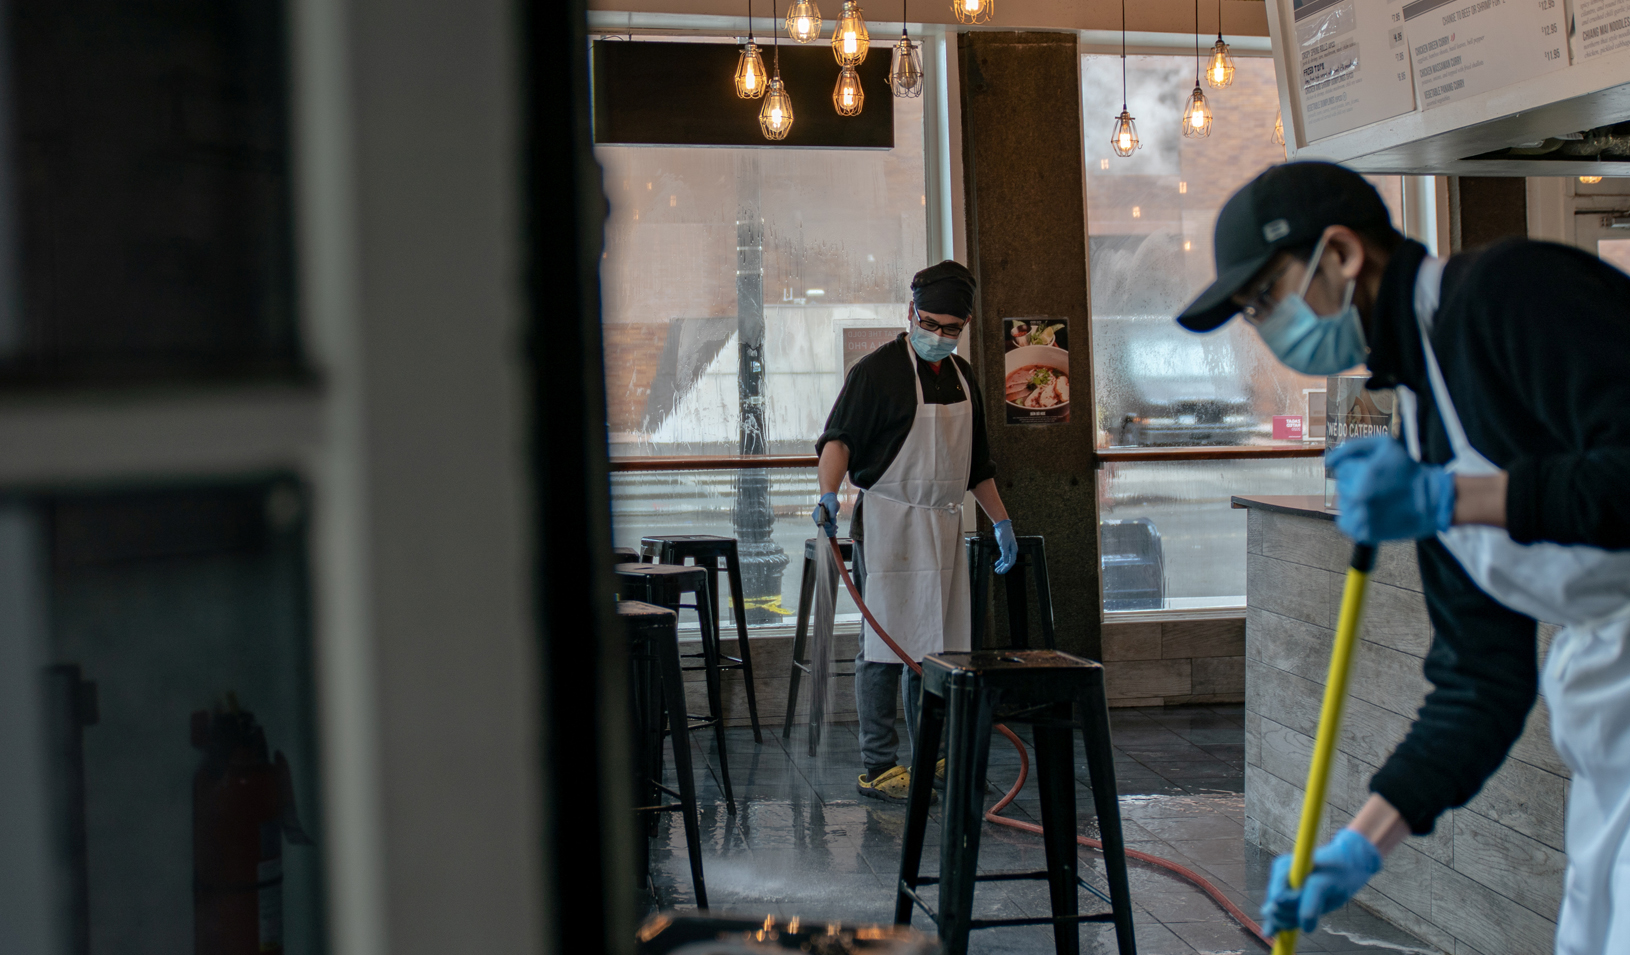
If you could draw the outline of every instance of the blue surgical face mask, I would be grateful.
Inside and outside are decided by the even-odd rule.
[[[1335,374],[1367,361],[1368,348],[1358,310],[1352,301],[1357,281],[1350,281],[1345,289],[1343,306],[1335,315],[1318,316],[1307,303],[1304,296],[1319,267],[1325,243],[1322,237],[1309,263],[1307,274],[1300,290],[1277,304],[1257,328],[1265,344],[1284,365],[1304,374],[1321,376]]]
[[[928,331],[912,320],[909,332],[909,341],[915,351],[922,359],[931,363],[941,361],[954,351],[958,343],[956,339],[947,338],[936,333]]]

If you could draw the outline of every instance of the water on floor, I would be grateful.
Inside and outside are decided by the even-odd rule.
[[[802,725],[785,741],[767,724],[761,746],[744,727],[729,730],[726,753],[739,812],[727,814],[711,733],[699,752],[698,772],[705,881],[711,908],[734,913],[884,923],[892,921],[905,807],[860,797],[854,784],[861,769],[854,725],[828,726],[818,757],[810,757]],[[1239,706],[1122,709],[1111,711],[1121,812],[1128,847],[1178,862],[1208,878],[1248,913],[1260,906],[1271,858],[1243,841],[1243,711]],[[1139,955],[1258,953],[1267,949],[1199,890],[1166,872],[1133,862],[1129,865]],[[1318,953],[1433,952],[1431,947],[1354,906],[1327,917],[1319,932],[1302,939],[1299,950]],[[681,819],[671,813],[660,819],[652,863],[657,905],[682,911],[696,906]],[[975,918],[1038,917],[1050,914],[1046,884],[1039,882],[984,882],[975,893]],[[980,872],[1046,868],[1039,836],[986,823],[979,854]],[[970,948],[973,953],[1053,953],[1051,928],[1021,927],[975,931]],[[1011,745],[996,736],[991,749],[988,806],[1017,778],[1019,760]],[[1098,831],[1078,737],[1077,807],[1080,833],[1096,838]],[[1116,952],[1112,927],[1090,923],[1079,928],[1084,955]],[[1039,824],[1034,777],[1004,814]],[[1097,852],[1081,849],[1081,875],[1093,888],[1108,892]],[[938,807],[931,815],[922,873],[938,874]],[[1083,892],[1082,912],[1102,903]],[[928,920],[918,912],[913,924],[925,929]]]

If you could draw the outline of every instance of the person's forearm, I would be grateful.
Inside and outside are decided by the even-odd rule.
[[[1008,519],[1008,515],[999,495],[994,478],[988,478],[974,487],[972,493],[975,499],[994,524]]]
[[[830,440],[823,446],[818,465],[818,489],[821,494],[834,493],[838,491],[847,472],[850,459],[850,450],[842,441]]]
[[[1367,801],[1347,827],[1361,834],[1372,843],[1384,857],[1409,835],[1409,827],[1399,812],[1382,796],[1372,793]]]
[[[1452,523],[1456,525],[1485,525],[1504,528],[1506,524],[1506,503],[1508,484],[1508,474],[1503,470],[1491,475],[1455,475],[1455,501]]]

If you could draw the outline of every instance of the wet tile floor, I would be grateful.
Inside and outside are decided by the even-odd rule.
[[[700,789],[704,876],[712,909],[740,914],[885,923],[892,920],[904,807],[861,798],[854,788],[860,765],[855,725],[828,726],[818,757],[808,757],[805,727],[797,726],[787,741],[765,724],[763,745],[755,745],[749,728],[732,728],[727,736],[727,755],[739,812],[727,814],[711,735],[701,750]],[[1123,827],[1129,848],[1175,861],[1205,876],[1250,914],[1259,907],[1271,857],[1243,841],[1243,708],[1222,706],[1123,709],[1111,711]],[[1267,948],[1235,923],[1210,899],[1184,880],[1133,861],[1129,867],[1139,954],[1262,953]],[[1298,945],[1305,952],[1434,952],[1429,946],[1353,905],[1346,907]],[[695,906],[681,819],[670,813],[659,821],[652,866],[658,906],[682,910]],[[987,882],[976,890],[975,918],[1034,917],[1049,915],[1047,888],[1043,882]],[[1046,868],[1039,836],[987,823],[978,859],[981,872]],[[970,946],[973,953],[1050,953],[1055,951],[1050,927],[1020,927],[975,931]],[[998,736],[991,749],[989,806],[1018,774],[1018,755]],[[1099,835],[1078,738],[1077,820],[1082,835]],[[1080,929],[1083,955],[1116,952],[1112,927],[1088,924]],[[1034,779],[1004,813],[1016,819],[1040,823]],[[1081,876],[1098,890],[1108,892],[1097,853],[1082,849]],[[922,871],[938,871],[938,807],[930,819]],[[1083,892],[1082,912],[1102,903]],[[918,912],[913,923],[923,929],[928,921]]]

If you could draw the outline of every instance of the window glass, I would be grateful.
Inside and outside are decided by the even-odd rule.
[[[889,150],[597,146],[610,206],[602,268],[604,342],[613,455],[735,454],[741,430],[738,382],[739,311],[752,312],[751,297],[738,281],[738,219],[762,218],[763,389],[766,435],[771,452],[808,454],[842,383],[844,329],[879,327],[903,330],[911,277],[927,260],[921,99],[895,99],[895,147]],[[829,98],[805,92],[802,109],[831,109]]]
[[[1322,459],[1301,459],[1176,462],[1110,462],[1100,470],[1099,485],[1103,584],[1106,611],[1195,609],[1245,606],[1246,511],[1230,507],[1232,495],[1318,494],[1323,482]]]
[[[610,208],[601,270],[609,430],[613,457],[733,455],[749,450],[810,455],[852,358],[903,331],[911,277],[928,262],[922,99],[894,99],[895,146],[889,150],[597,146]],[[735,537],[741,549],[750,625],[792,623],[815,483],[813,468],[760,471],[621,472],[613,476],[614,543],[637,549],[644,535],[704,533]],[[831,109],[828,91],[791,90],[797,110]],[[762,351],[751,347],[760,327]]]
[[[1115,156],[1108,140],[1122,91],[1121,57],[1085,54],[1082,65],[1093,342],[1099,447],[1272,444],[1274,415],[1309,415],[1309,395],[1322,402],[1323,380],[1294,374],[1280,365],[1242,321],[1203,336],[1179,328],[1172,319],[1214,276],[1212,241],[1216,214],[1232,193],[1270,165],[1284,161],[1284,147],[1272,139],[1278,99],[1271,58],[1237,57],[1234,84],[1222,90],[1205,89],[1215,116],[1209,137],[1188,140],[1180,132],[1181,113],[1194,80],[1194,60],[1188,56],[1128,56],[1125,93],[1142,145],[1130,158]],[[1401,185],[1398,177],[1372,178],[1396,215]]]

